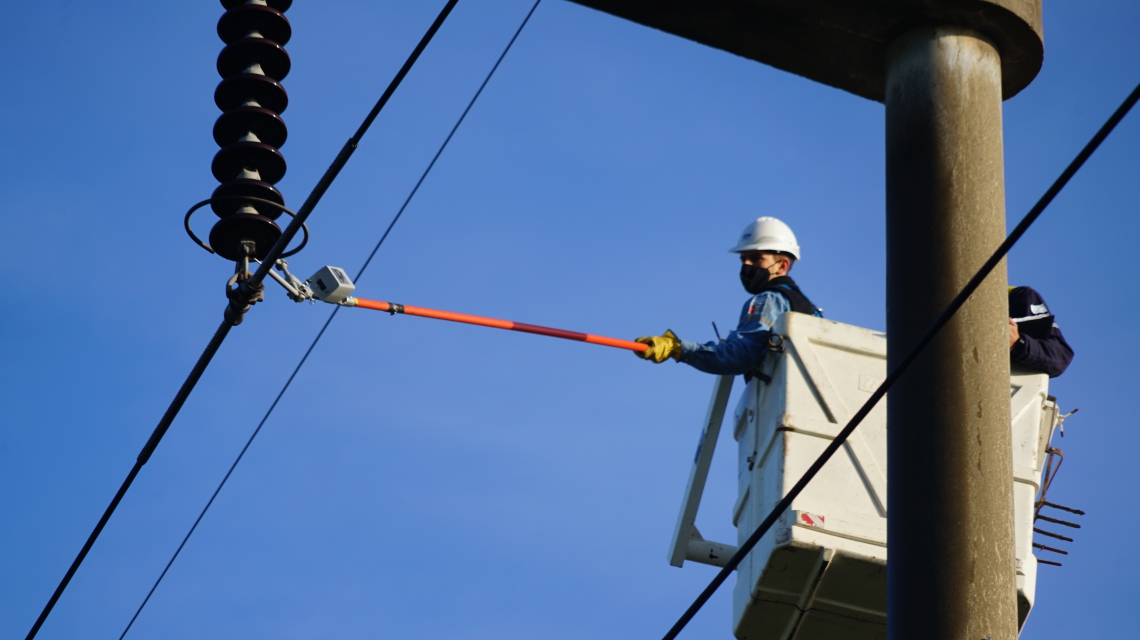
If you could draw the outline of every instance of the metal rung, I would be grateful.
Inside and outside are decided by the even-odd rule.
[[[1035,519],[1045,520],[1044,521],[1074,528],[1081,528],[1080,525],[1049,517],[1038,514]]]
[[[1082,516],[1086,515],[1084,511],[1063,506],[1053,503],[1046,501],[1041,505],[1061,510],[1078,515]]]
[[[1068,542],[1073,542],[1073,539],[1050,532],[1039,529],[1034,526],[1033,531],[1040,534]]]

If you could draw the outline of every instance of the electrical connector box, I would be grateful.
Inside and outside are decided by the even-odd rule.
[[[322,301],[333,304],[338,304],[344,301],[354,291],[355,287],[348,275],[340,268],[331,266],[324,266],[306,281],[310,286],[315,297]]]

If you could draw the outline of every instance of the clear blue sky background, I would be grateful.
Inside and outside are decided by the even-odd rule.
[[[714,573],[708,566],[671,568],[664,557],[713,379],[679,364],[649,365],[622,351],[479,328],[346,309],[335,322],[130,634],[142,638],[650,638],[660,636]],[[793,225],[805,250],[795,276],[831,319],[882,330],[884,323],[883,106],[561,0],[545,1],[366,275],[358,282],[360,295],[630,338],[671,328],[686,339],[711,339],[710,320],[730,328],[743,297],[727,247],[751,217],[775,214]],[[218,2],[58,2],[7,3],[0,29],[0,191],[4,225],[0,246],[6,292],[0,300],[0,637],[22,637],[68,566],[220,319],[229,264],[195,247],[180,229],[182,212],[211,193]],[[1135,391],[1136,239],[1140,230],[1140,114],[1131,115],[1009,258],[1012,283],[1033,285],[1047,297],[1078,356],[1053,389],[1065,409],[1082,408],[1069,425],[1056,500],[1089,511],[1063,568],[1043,567],[1026,638],[1130,637],[1136,630],[1137,526]],[[42,638],[116,638],[331,309],[292,303],[274,289],[229,339],[49,619]],[[463,0],[310,220],[314,240],[292,263],[303,277],[328,262],[356,271],[531,3],[527,0]],[[1140,4],[1045,2],[1046,63],[1035,83],[1004,106],[1009,219],[1018,220],[1140,78]],[[284,195],[297,207],[430,23],[442,2],[298,1],[288,14],[293,24]],[[708,538],[730,540],[735,470],[732,438],[725,433],[698,522]],[[722,590],[684,637],[730,637],[730,589]]]

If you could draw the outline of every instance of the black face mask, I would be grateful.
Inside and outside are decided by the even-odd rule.
[[[741,282],[747,292],[753,295],[759,294],[766,286],[772,276],[768,268],[764,268],[756,265],[741,264],[740,276]]]

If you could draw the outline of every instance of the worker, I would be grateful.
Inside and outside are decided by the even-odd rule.
[[[670,329],[660,336],[641,337],[636,341],[650,346],[645,352],[633,352],[640,358],[659,363],[671,358],[705,372],[720,375],[745,375],[748,379],[757,374],[769,347],[769,334],[780,316],[786,312],[793,311],[822,317],[822,312],[812,304],[787,274],[802,255],[792,230],[784,222],[772,217],[760,217],[744,229],[736,245],[729,251],[740,255],[740,281],[750,296],[743,306],[737,327],[723,341],[702,344],[679,339]]]
[[[1009,287],[1009,343],[1011,362],[1044,372],[1052,378],[1061,375],[1069,365],[1074,355],[1073,349],[1069,346],[1040,294],[1030,287]]]

